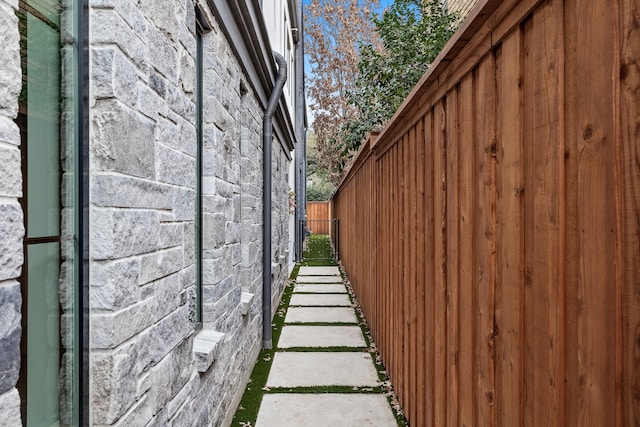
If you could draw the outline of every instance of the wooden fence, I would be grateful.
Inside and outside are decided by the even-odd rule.
[[[640,4],[639,0],[482,0],[382,133],[366,143],[332,201],[333,214],[341,221],[341,255],[408,419],[413,426],[501,425],[568,426],[638,425],[640,421],[640,100]]]
[[[312,234],[330,234],[331,225],[329,212],[330,208],[330,202],[307,202],[306,206],[307,218],[306,225]]]

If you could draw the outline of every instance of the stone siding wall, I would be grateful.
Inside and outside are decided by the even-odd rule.
[[[92,423],[102,425],[145,425],[151,421],[161,425],[171,425],[184,416],[191,418],[189,398],[199,379],[192,362],[195,289],[194,207],[196,178],[196,135],[194,123],[194,96],[195,16],[191,1],[158,2],[145,0],[138,4],[124,0],[96,0],[90,9],[91,53],[90,203],[91,395]]]
[[[94,0],[91,7],[92,94],[91,125],[91,245],[92,422],[102,425],[228,425],[261,344],[261,296],[262,110],[254,94],[246,89],[245,77],[228,41],[213,19],[213,30],[204,36],[203,259],[203,330],[224,333],[216,358],[206,372],[198,372],[193,355],[195,300],[195,236],[194,232],[196,173],[195,85],[195,16],[192,0],[155,1]],[[286,156],[277,143],[274,152],[274,188],[274,245],[278,258],[284,253],[288,239],[286,224],[280,225],[282,211],[287,212],[286,190],[280,197],[282,183],[287,181]],[[286,279],[286,267],[277,269],[273,299],[279,299]],[[241,310],[242,291],[256,296],[246,315]]]
[[[22,300],[19,284],[16,279],[20,276],[23,259],[22,241],[24,236],[23,215],[18,199],[22,196],[22,185],[20,151],[20,135],[18,127],[13,121],[18,113],[18,98],[21,87],[18,20],[15,13],[18,7],[18,0],[0,0],[0,43],[3,47],[0,63],[0,410],[3,425],[17,427],[21,425],[20,414],[20,397],[15,387],[18,380],[20,361],[21,311]]]
[[[290,159],[287,156],[280,143],[274,140],[273,151],[273,162],[272,166],[273,176],[272,204],[273,208],[272,213],[272,254],[273,258],[272,275],[273,279],[272,286],[272,312],[274,313],[286,284],[289,273],[289,220],[290,216],[289,209],[289,195],[290,187],[288,177]]]

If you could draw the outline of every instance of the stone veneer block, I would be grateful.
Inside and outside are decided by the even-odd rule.
[[[18,110],[18,97],[20,93],[21,85],[21,73],[19,49],[19,45],[20,37],[18,27],[18,19],[14,11],[18,6],[18,2],[14,0],[8,2],[4,0],[0,2],[0,40],[2,40],[3,52],[3,58],[0,64],[0,114],[10,117],[15,117]]]
[[[302,266],[299,270],[298,274],[304,276],[309,275],[332,276],[340,276],[340,271],[338,267],[333,267],[321,266],[317,267],[311,266]]]
[[[14,388],[6,393],[0,395],[0,414],[2,414],[2,426],[11,427],[22,427],[21,419],[20,402],[20,397],[17,389]]]
[[[290,307],[287,311],[285,323],[289,324],[294,323],[313,323],[317,322],[330,323],[357,323],[357,319],[354,310],[349,307]]]
[[[362,352],[278,352],[275,356],[267,382],[267,387],[302,387],[325,386],[354,386],[373,387],[378,386],[380,382],[370,354]]]
[[[202,330],[195,336],[193,344],[193,351],[197,372],[206,372],[213,363],[219,350],[219,347],[224,338],[224,333],[208,330]]]
[[[290,301],[290,306],[351,306],[351,303],[347,294],[293,294]]]
[[[0,286],[0,321],[1,329],[3,333],[0,337],[0,395],[14,387],[18,379],[20,368],[21,310],[22,301],[20,287],[16,281],[8,285]]]
[[[340,276],[300,276],[300,275],[296,278],[296,282],[301,283],[342,283],[343,281]]]
[[[0,187],[0,196],[7,197],[21,197],[22,195],[21,153],[17,147],[0,147],[0,175],[3,181]]]
[[[288,393],[284,394],[266,394],[263,398],[255,427],[297,427],[301,426],[310,427],[341,426],[376,427],[396,427],[397,423],[385,396],[381,394],[299,394]]]
[[[240,310],[243,316],[247,315],[252,304],[254,300],[254,294],[246,292],[242,292],[241,295]]]
[[[366,347],[366,343],[359,326],[292,326],[290,325],[283,328],[278,344],[279,348],[307,347],[311,348],[332,347]]]
[[[155,179],[156,153],[154,149],[154,123],[143,115],[119,102],[112,100],[100,100],[93,109],[92,145],[93,159],[96,163],[95,166],[104,170],[119,172],[137,177]]]
[[[346,294],[347,292],[346,287],[341,284],[306,284],[298,283],[294,289],[294,293],[325,293]]]
[[[0,204],[0,235],[2,238],[0,241],[0,281],[17,278],[20,274],[23,261],[23,239],[24,235],[23,216],[21,207],[16,200],[12,202]]]

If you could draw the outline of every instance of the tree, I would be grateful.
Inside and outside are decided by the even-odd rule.
[[[306,192],[308,201],[325,201],[329,199],[335,191],[336,187],[328,178],[329,173],[324,167],[320,166],[320,161],[321,157],[317,149],[317,138],[313,132],[307,133],[307,185]]]
[[[317,138],[318,166],[326,170],[331,181],[336,184],[339,179],[343,164],[343,145],[341,129],[345,122],[357,119],[359,113],[357,107],[348,103],[348,93],[354,90],[358,73],[359,45],[378,46],[379,40],[369,19],[379,0],[312,0],[305,8],[305,50],[311,69],[307,79],[307,92],[311,110],[314,116],[313,128]]]
[[[343,155],[345,157],[357,150],[368,132],[380,129],[392,116],[456,30],[459,19],[458,14],[448,14],[440,0],[397,0],[379,17],[373,16],[372,20],[384,46],[381,50],[376,44],[363,43],[360,48],[359,72],[354,88],[349,91],[348,96],[350,105],[356,108],[359,113],[349,118],[342,127]]]

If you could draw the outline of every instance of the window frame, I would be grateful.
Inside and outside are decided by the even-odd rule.
[[[195,110],[196,130],[196,180],[195,203],[195,266],[196,270],[195,285],[196,298],[195,311],[195,329],[198,330],[202,329],[204,321],[203,316],[203,265],[202,267],[203,254],[202,250],[203,244],[203,187],[202,183],[203,179],[203,148],[204,144],[203,127],[203,95],[204,73],[204,51],[203,46],[205,34],[212,30],[199,6],[195,5],[196,25],[195,35],[196,41],[196,56],[195,60],[196,76]]]

